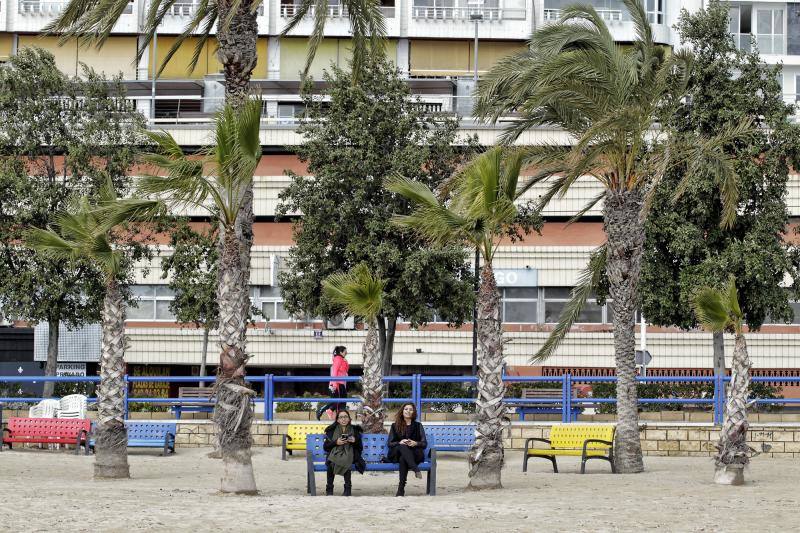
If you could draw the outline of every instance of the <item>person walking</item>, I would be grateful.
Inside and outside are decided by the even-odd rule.
[[[344,377],[348,376],[349,368],[349,363],[346,359],[348,349],[344,346],[336,346],[333,352],[330,373],[331,377]],[[321,405],[317,408],[316,415],[317,420],[320,420],[323,412],[329,411],[328,418],[334,419],[333,413],[344,410],[346,406],[346,402],[332,402],[327,404]],[[329,389],[332,397],[341,398],[346,398],[346,381],[331,380],[329,383]]]
[[[411,403],[404,403],[391,426],[388,441],[389,450],[388,461],[399,464],[399,481],[396,496],[405,496],[405,487],[409,470],[413,472],[418,479],[422,477],[418,465],[424,461],[424,453],[427,446],[427,441],[423,425],[416,420],[417,415],[415,405]]]
[[[349,412],[342,410],[337,412],[336,421],[325,429],[325,439],[323,443],[323,448],[327,455],[326,460],[327,474],[326,495],[333,495],[334,479],[336,475],[344,476],[344,487],[343,496],[351,496],[352,485],[351,480],[352,470],[355,465],[356,470],[363,474],[366,466],[362,458],[363,444],[361,436],[362,432],[360,427],[351,424],[351,418]]]

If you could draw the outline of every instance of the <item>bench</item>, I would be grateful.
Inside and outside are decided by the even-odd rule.
[[[213,412],[215,401],[213,387],[179,387],[179,401],[172,404],[172,409],[175,415],[176,419],[180,420],[182,411],[193,412]]]
[[[3,429],[4,434],[0,448],[7,443],[11,450],[13,443],[30,443],[76,445],[75,454],[79,453],[81,444],[84,444],[86,454],[90,453],[87,444],[88,435],[91,429],[91,421],[87,419],[32,418],[13,417],[8,420],[7,427]]]
[[[168,422],[164,423],[158,422],[138,422],[126,421],[126,426],[128,434],[128,438],[127,447],[134,447],[162,448],[165,456],[175,452],[175,437],[177,430],[177,424]],[[94,452],[95,441],[91,438],[89,442],[89,446]]]
[[[556,456],[581,456],[581,474],[585,473],[586,462],[590,459],[601,459],[610,462],[612,473],[616,473],[613,455],[613,445],[615,426],[611,425],[594,425],[564,424],[551,427],[550,439],[530,438],[526,440],[523,464],[523,472],[527,472],[527,465],[529,457],[540,457],[551,461],[554,473],[558,473]],[[548,443],[549,448],[534,448],[530,445],[536,441]]]
[[[366,471],[383,472],[399,472],[399,464],[382,462],[384,458],[388,456],[388,434],[362,434],[363,449],[362,456],[366,464]],[[315,497],[316,491],[315,472],[326,472],[326,456],[323,446],[325,436],[318,434],[309,434],[306,439],[307,447],[307,493]],[[434,443],[434,437],[427,436],[427,446],[424,453],[427,460],[419,465],[420,471],[428,471],[426,493],[431,496],[436,495],[436,449]]]
[[[530,400],[523,403],[508,403],[507,406],[515,408],[520,417],[520,421],[525,421],[526,414],[562,414],[562,408],[561,404],[562,396],[562,388],[527,388],[522,390],[521,400]],[[570,411],[570,421],[577,421],[577,417],[582,411],[583,407],[576,405]],[[557,402],[540,402],[538,403],[534,400],[560,400]]]
[[[475,425],[424,425],[426,436],[431,437],[436,443],[435,448],[437,452],[446,451],[453,451],[464,452],[469,450],[475,442]]]
[[[282,460],[287,460],[286,454],[292,455],[292,452],[296,450],[306,450],[306,439],[308,434],[321,434],[329,424],[322,424],[315,423],[311,424],[290,424],[287,428],[287,434],[283,435],[281,457]]]

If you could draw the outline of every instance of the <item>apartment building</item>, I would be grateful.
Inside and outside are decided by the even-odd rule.
[[[258,62],[252,79],[265,99],[262,139],[265,154],[255,178],[255,240],[250,284],[253,303],[271,318],[268,325],[260,321],[248,336],[254,371],[323,370],[333,345],[346,344],[356,365],[360,362],[360,348],[364,333],[352,319],[304,320],[292,318],[283,308],[277,277],[292,242],[290,222],[275,222],[278,193],[289,183],[284,171],[307,172],[291,151],[301,140],[296,131],[296,118],[304,112],[298,93],[300,68],[304,64],[311,21],[304,21],[285,38],[278,36],[297,7],[291,0],[267,0],[259,10]],[[147,0],[132,0],[102,49],[80,47],[74,40],[60,46],[56,36],[40,36],[41,29],[64,9],[67,0],[0,0],[0,62],[28,45],[50,49],[63,72],[80,75],[80,62],[111,75],[121,71],[130,95],[153,126],[168,130],[188,149],[208,141],[210,114],[222,103],[222,80],[212,44],[207,45],[195,70],[186,71],[194,42],[185,44],[157,79],[153,79],[175,39],[195,11],[196,1],[179,0],[173,4],[148,52],[136,61]],[[606,373],[613,369],[612,308],[591,302],[560,351],[542,367],[530,367],[529,358],[545,340],[592,250],[604,240],[599,206],[587,213],[581,221],[568,227],[564,222],[599,191],[589,179],[549,205],[542,234],[502,246],[495,259],[502,292],[504,324],[512,341],[506,346],[508,364],[525,373],[560,373],[564,368],[579,374]],[[571,0],[382,0],[388,38],[387,51],[407,80],[411,89],[432,110],[457,113],[463,117],[462,129],[491,146],[501,129],[470,120],[475,58],[479,77],[499,58],[522,48],[533,30],[554,20]],[[128,311],[129,365],[154,365],[180,374],[195,370],[199,364],[202,334],[196,329],[176,324],[167,307],[172,296],[160,274],[160,259],[171,252],[164,244],[151,264],[138,266],[134,291],[140,305]],[[740,47],[749,47],[754,39],[767,63],[783,65],[782,80],[785,99],[794,103],[800,90],[800,2],[731,2],[730,30]],[[470,327],[455,329],[436,323],[416,331],[402,325],[397,335],[394,361],[400,371],[424,368],[430,371],[459,373],[471,366],[472,334]],[[700,372],[711,367],[711,338],[709,334],[648,327],[647,348],[653,355],[650,373]],[[770,324],[748,339],[756,370],[768,373],[800,373],[800,303],[796,303],[794,325]],[[330,0],[327,30],[311,70],[316,79],[330,63],[344,65],[349,56],[349,23],[337,0]],[[674,27],[681,9],[697,10],[702,1],[643,0],[658,43],[680,46]],[[633,26],[624,4],[618,0],[591,0],[620,43],[633,39]],[[567,141],[562,131],[542,129],[523,134],[520,144]],[[791,217],[800,217],[800,175],[790,179],[788,202]],[[69,356],[74,363],[87,361],[80,353]],[[542,193],[541,186],[527,193],[533,198]],[[213,348],[209,363],[216,362]]]

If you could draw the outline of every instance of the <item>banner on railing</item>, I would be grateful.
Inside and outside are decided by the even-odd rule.
[[[149,381],[145,382],[131,382],[131,397],[169,398],[169,383],[156,381],[152,382]],[[168,366],[148,365],[132,365],[130,369],[130,375],[140,377],[158,377],[162,376],[166,377],[170,375],[170,369]]]

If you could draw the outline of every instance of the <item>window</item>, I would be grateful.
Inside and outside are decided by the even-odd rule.
[[[731,7],[729,21],[729,30],[733,37],[737,47],[744,51],[750,51],[751,45],[751,35],[752,27],[751,23],[752,9],[751,5],[740,5]]]
[[[651,24],[665,24],[664,15],[665,10],[664,5],[666,0],[646,0],[646,8],[648,20]]]
[[[169,309],[170,302],[174,300],[174,292],[165,285],[135,285],[130,288],[137,306],[130,305],[127,310],[127,320],[145,320],[150,321],[154,320],[171,321],[175,321],[175,316]]]
[[[538,288],[533,287],[509,288],[501,288],[502,294],[502,320],[506,323],[538,323]]]
[[[564,309],[571,298],[571,287],[546,287],[543,289],[544,319],[544,323],[557,323]],[[575,323],[605,323],[610,322],[612,317],[610,311],[608,319],[604,318],[607,306],[603,306],[597,305],[595,295],[590,295],[581,313]]]
[[[783,9],[762,9],[760,8],[756,10],[756,38],[760,52],[766,54],[783,54],[784,48],[784,13]]]

